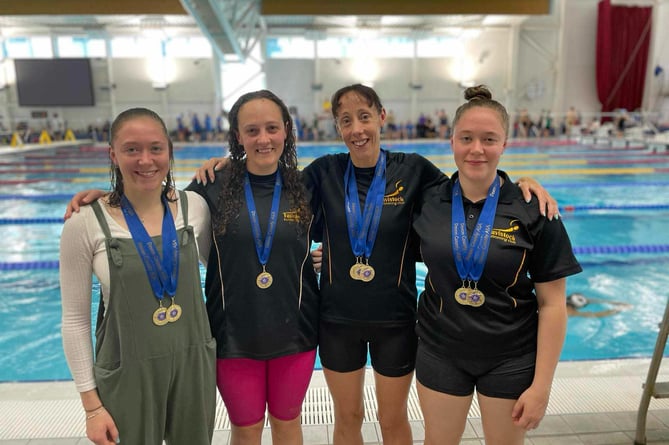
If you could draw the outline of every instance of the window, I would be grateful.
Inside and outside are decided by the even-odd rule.
[[[57,38],[58,52],[60,57],[106,57],[106,47],[104,39],[90,39],[86,37],[62,36]]]
[[[5,47],[7,53],[6,56],[13,59],[22,58],[49,58],[53,57],[53,54],[50,37],[14,37],[6,40]]]
[[[314,41],[306,39],[302,37],[281,37],[277,38],[266,38],[267,58],[314,59],[315,55],[315,48]]]
[[[173,37],[165,41],[165,52],[166,56],[174,58],[212,58],[212,49],[208,40],[203,37]]]

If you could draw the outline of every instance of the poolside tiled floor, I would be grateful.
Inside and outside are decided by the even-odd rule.
[[[526,444],[535,445],[635,444],[637,411],[649,363],[646,358],[625,360],[581,362],[561,362],[558,368],[548,411],[540,427],[527,435]],[[0,383],[0,445],[81,445],[90,443],[84,436],[81,410],[76,392],[71,382],[48,382],[44,383]],[[303,417],[305,445],[324,445],[332,443],[332,407],[322,374],[316,371],[305,403]],[[649,445],[669,445],[669,399],[651,399],[646,425],[646,438]],[[367,409],[362,431],[365,444],[382,444],[379,424],[374,421],[375,400],[371,373],[367,374],[365,398]],[[478,407],[473,404],[462,444],[484,445]],[[410,398],[409,414],[416,444],[423,443],[424,428],[414,389]],[[216,428],[213,445],[229,445],[229,423],[223,406],[219,398]],[[669,364],[662,367],[658,381],[669,381]],[[266,428],[262,444],[271,444],[270,431]]]

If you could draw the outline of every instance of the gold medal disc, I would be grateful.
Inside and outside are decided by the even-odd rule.
[[[471,291],[471,289],[466,287],[461,287],[456,290],[454,294],[455,299],[459,304],[463,305],[467,305],[469,304],[468,300],[469,294]]]
[[[152,319],[153,319],[153,323],[158,326],[163,326],[169,322],[168,317],[168,313],[167,309],[161,306],[159,308],[154,311]]]
[[[259,288],[264,289],[268,288],[272,285],[273,279],[272,275],[269,273],[265,271],[263,271],[257,276],[256,283]]]
[[[167,308],[167,318],[168,322],[175,322],[181,317],[182,313],[182,309],[180,305],[173,303]]]
[[[481,291],[477,289],[473,289],[469,294],[467,300],[470,306],[477,307],[478,307],[484,304],[485,300],[485,296]]]
[[[350,275],[352,279],[357,280],[361,280],[361,275],[360,275],[362,264],[358,263],[355,263],[350,269]]]
[[[364,282],[369,282],[373,280],[375,275],[375,271],[373,267],[367,264],[361,267],[360,272],[360,279]]]

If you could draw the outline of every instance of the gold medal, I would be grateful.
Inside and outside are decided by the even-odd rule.
[[[259,288],[264,289],[268,288],[272,285],[273,279],[272,275],[269,273],[265,271],[263,271],[257,276],[256,283]]]
[[[163,307],[161,302],[160,307],[154,311],[152,319],[153,319],[153,323],[158,326],[162,326],[168,323],[169,322],[168,317],[168,313],[167,309]]]
[[[366,265],[361,265],[361,268],[359,273],[360,275],[360,279],[364,282],[368,282],[372,281],[375,275],[375,271],[373,267],[368,264],[364,264]]]
[[[478,307],[484,304],[485,300],[485,296],[481,291],[476,288],[472,290],[469,293],[467,300],[469,305],[474,307]]]
[[[350,269],[350,275],[352,279],[357,280],[361,280],[361,274],[360,276],[362,266],[363,266],[360,262],[356,262]]]
[[[454,294],[455,299],[459,304],[464,305],[469,305],[468,299],[469,295],[469,294],[472,290],[469,288],[464,286],[457,289]]]
[[[175,322],[180,318],[182,313],[182,309],[180,305],[176,304],[173,300],[172,303],[167,309],[167,319],[169,323]]]

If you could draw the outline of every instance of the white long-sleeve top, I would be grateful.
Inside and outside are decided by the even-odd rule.
[[[62,334],[65,356],[78,391],[83,392],[96,388],[93,370],[94,359],[93,355],[91,310],[92,292],[92,275],[96,276],[102,288],[105,307],[109,307],[110,283],[110,275],[105,243],[105,236],[97,220],[92,206],[83,206],[79,213],[75,213],[63,226],[60,243],[60,283],[62,303]],[[205,200],[195,192],[186,192],[188,200],[188,222],[193,228],[196,239],[200,261],[205,265],[211,245],[210,213]],[[106,210],[105,206],[101,206],[112,236],[118,238],[131,238],[130,232],[116,222]],[[177,230],[184,226],[181,203],[177,201],[175,223]]]

